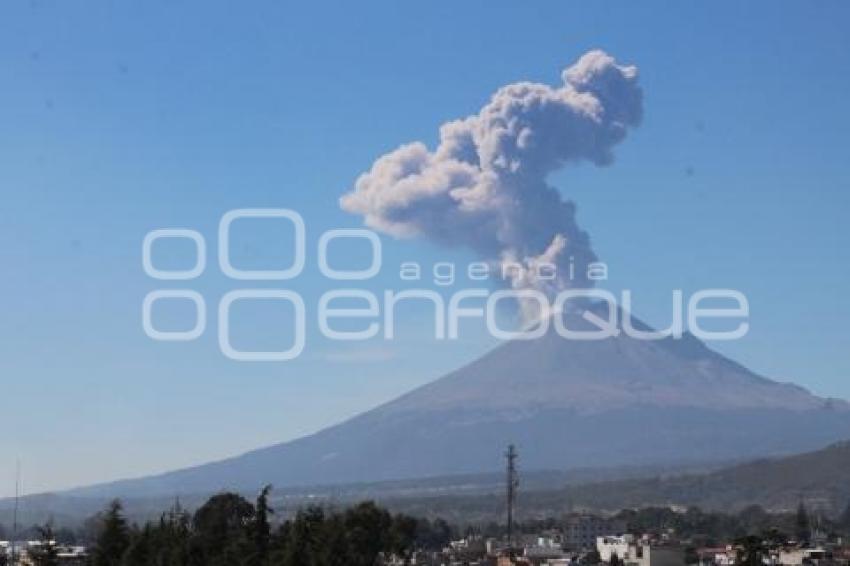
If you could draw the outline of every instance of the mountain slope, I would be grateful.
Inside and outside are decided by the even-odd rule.
[[[706,509],[739,509],[752,504],[758,504],[770,509],[792,511],[802,499],[810,506],[833,513],[841,512],[850,500],[850,442],[841,442],[816,451],[780,458],[766,458],[726,468],[706,474],[600,483],[568,488],[556,496],[577,505],[613,509],[635,506],[676,504],[681,505],[696,505]]]
[[[639,465],[736,459],[809,450],[850,436],[850,410],[845,402],[816,397],[798,386],[771,381],[714,352],[690,335],[680,340],[640,341],[624,335],[600,341],[571,341],[550,332],[539,340],[507,342],[469,365],[378,408],[307,437],[255,451],[230,459],[161,475],[72,490],[75,495],[149,496],[254,487],[269,482],[282,486],[386,480],[499,470],[502,450],[508,442],[518,443],[524,469],[563,469],[592,466]],[[576,329],[588,323],[573,312],[567,326]]]

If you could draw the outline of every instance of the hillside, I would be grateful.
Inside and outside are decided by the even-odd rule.
[[[850,501],[850,442],[840,442],[820,450],[782,458],[766,458],[726,468],[706,474],[693,474],[674,477],[603,482],[564,489],[561,497],[572,504],[612,509],[657,504],[696,505],[706,509],[739,509],[751,504],[758,504],[773,510],[794,510],[802,499],[808,506],[822,509],[830,513],[839,513]]]
[[[72,495],[142,497],[188,493],[207,493],[226,488],[253,489],[268,482],[280,487],[379,481],[486,472],[501,469],[504,446],[510,442],[517,444],[526,470],[566,470],[585,467],[637,466],[744,459],[809,450],[850,437],[850,410],[845,402],[820,398],[797,386],[769,380],[718,354],[694,337],[652,342],[621,336],[600,341],[569,341],[552,332],[537,340],[508,342],[459,370],[355,418],[294,441],[256,450],[237,457],[161,475],[72,490]],[[567,323],[574,328],[587,323],[575,312]]]

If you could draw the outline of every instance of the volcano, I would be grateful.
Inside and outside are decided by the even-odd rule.
[[[623,335],[596,341],[572,341],[550,332],[538,339],[506,342],[472,363],[377,408],[304,438],[255,450],[233,458],[155,476],[120,481],[72,490],[71,495],[138,497],[211,492],[223,489],[252,489],[268,483],[281,487],[419,478],[497,470],[506,444],[515,443],[521,453],[523,470],[567,470],[575,468],[669,464],[739,460],[805,451],[850,437],[850,405],[841,400],[821,398],[796,385],[766,379],[714,351],[692,335],[653,341],[640,340]],[[571,313],[567,325],[575,329],[589,323],[579,313]],[[649,328],[633,318],[634,328]]]

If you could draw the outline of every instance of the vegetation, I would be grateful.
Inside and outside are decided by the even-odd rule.
[[[271,487],[264,487],[253,502],[233,492],[214,495],[191,514],[177,502],[157,519],[138,526],[127,520],[121,501],[114,500],[75,534],[67,529],[55,529],[51,523],[24,530],[28,539],[42,542],[30,552],[35,566],[54,566],[58,544],[82,542],[90,547],[90,566],[370,566],[380,563],[380,556],[410,558],[415,550],[440,551],[451,541],[465,534],[497,538],[505,536],[505,526],[496,522],[468,523],[458,528],[441,519],[428,520],[391,512],[370,501],[339,509],[316,506],[304,506],[284,521],[276,515],[270,503]],[[850,504],[843,513],[831,518],[810,512],[801,501],[795,512],[771,513],[754,504],[735,514],[704,511],[694,506],[686,510],[657,507],[623,510],[614,517],[624,523],[627,532],[679,541],[688,547],[688,563],[696,562],[695,548],[735,543],[740,564],[760,564],[767,550],[794,541],[804,545],[814,542],[813,537],[850,536]],[[517,533],[530,534],[562,530],[567,516],[520,521],[516,526]],[[585,564],[599,560],[593,552],[584,557]]]
[[[121,566],[122,558],[131,544],[127,523],[122,513],[123,511],[122,504],[117,500],[113,500],[100,519],[101,527],[96,543],[92,551],[92,566]]]
[[[269,504],[270,487],[265,487],[253,503],[234,493],[222,493],[212,497],[191,516],[177,504],[157,521],[129,528],[118,501],[113,502],[99,518],[98,533],[92,549],[91,562],[92,566],[373,566],[381,555],[409,556],[415,549],[441,549],[450,539],[452,532],[444,522],[420,520],[401,514],[393,515],[369,501],[335,513],[314,505],[299,510],[293,518],[273,526],[273,512]]]

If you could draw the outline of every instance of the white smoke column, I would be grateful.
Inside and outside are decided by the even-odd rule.
[[[618,65],[611,56],[597,50],[588,52],[562,73],[563,84],[557,88],[525,81],[500,88],[478,114],[442,125],[439,145],[432,153],[421,141],[407,144],[377,159],[370,170],[359,177],[353,190],[340,198],[343,210],[363,215],[368,227],[399,237],[421,236],[442,245],[467,247],[495,265],[516,261],[530,267],[544,260],[557,266],[557,279],[542,281],[532,271],[521,273],[512,272],[510,284],[516,288],[537,288],[549,294],[565,288],[591,286],[586,276],[587,264],[596,260],[588,235],[575,224],[575,205],[546,183],[547,175],[571,162],[588,161],[602,167],[613,162],[612,148],[624,138],[629,128],[639,125],[642,113],[642,92],[638,84],[637,67]]]

